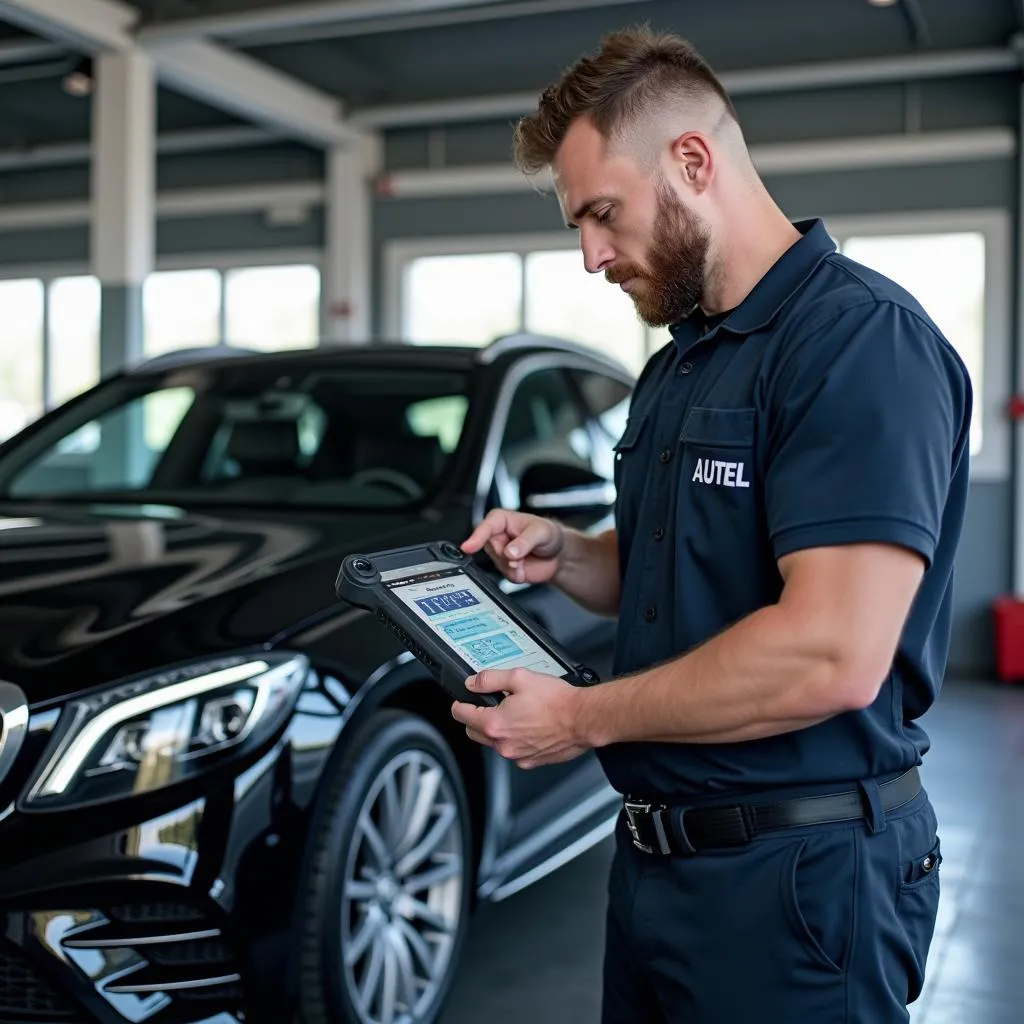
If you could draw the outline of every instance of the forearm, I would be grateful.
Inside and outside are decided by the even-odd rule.
[[[863,686],[851,684],[853,670],[844,648],[833,640],[833,633],[776,605],[761,609],[681,658],[630,676],[579,692],[579,724],[582,735],[591,746],[628,741],[653,741],[703,743],[738,742],[766,737],[804,728],[861,705]]]
[[[620,580],[617,538],[616,531],[612,529],[591,536],[562,525],[564,543],[560,558],[558,572],[552,582],[583,607],[602,615],[614,615],[618,613],[620,597]]]

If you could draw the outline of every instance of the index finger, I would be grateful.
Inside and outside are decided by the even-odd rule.
[[[480,523],[466,540],[461,544],[461,548],[465,553],[470,554],[480,550],[490,539],[499,534],[508,532],[509,526],[504,510],[492,510]]]

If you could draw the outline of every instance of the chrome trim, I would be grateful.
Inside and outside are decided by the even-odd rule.
[[[538,854],[548,846],[560,840],[578,826],[587,822],[590,817],[600,815],[607,805],[617,815],[621,807],[621,796],[606,783],[598,790],[578,803],[547,825],[533,832],[514,846],[504,851],[495,864],[495,874],[514,872],[518,865]]]
[[[219,975],[180,981],[167,981],[131,984],[127,983],[119,983],[109,984],[104,986],[105,991],[111,994],[138,994],[161,993],[207,988],[234,983],[241,980],[241,974],[234,972],[229,974]]]
[[[525,502],[526,507],[533,509],[556,509],[577,507],[581,505],[613,505],[615,501],[616,491],[613,483],[604,483],[567,489],[563,492],[554,492],[534,495]]]
[[[65,938],[62,943],[65,948],[86,949],[128,948],[139,946],[173,943],[219,937],[222,933],[218,927],[198,930],[163,934],[138,935],[133,937],[117,938]]]
[[[29,716],[27,700],[23,691],[17,686],[11,683],[0,681],[0,782],[4,779],[16,759],[27,731]]]
[[[515,894],[570,862],[614,833],[618,812],[570,845],[529,871],[497,887],[490,893],[489,898],[492,902],[498,902]]]

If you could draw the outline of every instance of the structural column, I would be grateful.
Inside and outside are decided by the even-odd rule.
[[[139,49],[97,57],[94,64],[96,82],[93,111],[92,216],[91,244],[92,266],[102,286],[100,352],[101,376],[108,375],[141,358],[143,334],[142,287],[154,263],[155,233],[155,81],[151,59]]]
[[[325,342],[364,343],[371,338],[372,197],[369,185],[379,166],[380,146],[378,136],[368,135],[330,149],[327,154],[327,167],[325,261],[322,280],[323,334]]]

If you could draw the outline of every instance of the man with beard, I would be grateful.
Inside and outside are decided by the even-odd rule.
[[[948,652],[953,564],[966,503],[971,386],[962,362],[918,303],[896,284],[838,254],[821,221],[790,223],[757,178],[729,97],[699,54],[679,37],[637,31],[614,34],[543,94],[537,111],[517,125],[517,159],[528,175],[550,167],[566,221],[579,231],[584,266],[628,292],[644,322],[670,326],[672,340],[649,360],[636,386],[616,462],[616,529],[594,536],[512,510],[492,510],[462,547],[487,551],[509,580],[554,583],[584,606],[620,617],[614,678],[587,689],[525,671],[486,671],[467,681],[470,688],[507,695],[494,709],[456,703],[451,711],[473,738],[527,769],[595,751],[624,801],[610,883],[604,973],[603,1024],[746,1024],[751,1021],[896,1024],[920,991],[939,898],[937,821],[917,771],[929,741],[917,720],[937,697]]]

